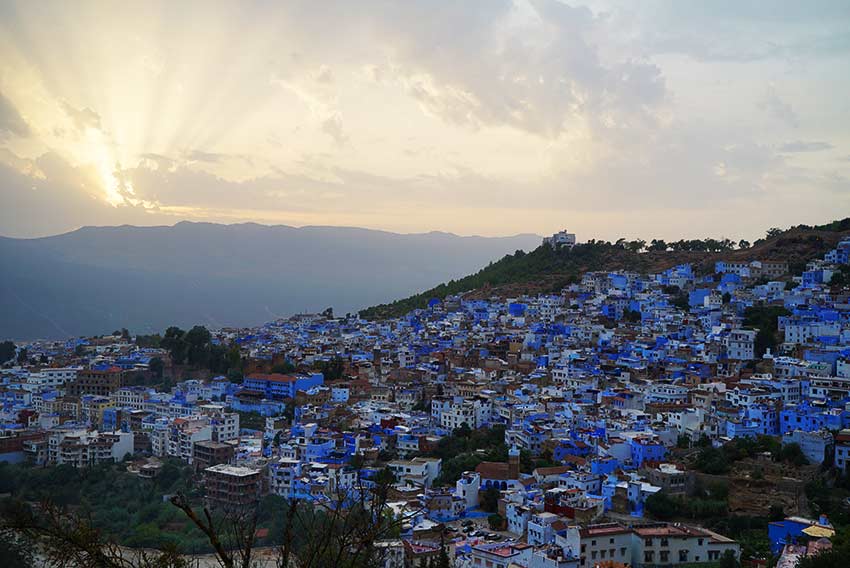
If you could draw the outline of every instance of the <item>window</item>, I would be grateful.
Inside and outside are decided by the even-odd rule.
[[[688,560],[688,551],[686,550],[680,550],[679,553],[679,562],[687,562]]]
[[[625,557],[627,548],[625,547],[621,547],[620,550],[620,555]]]
[[[654,552],[652,551],[645,551],[644,554],[644,562],[653,562],[654,558]]]
[[[669,542],[667,538],[662,538],[660,544],[663,547],[667,547],[669,546]]]
[[[669,561],[669,551],[661,551],[660,554],[660,561],[665,563]]]
[[[645,541],[645,546],[650,547],[653,545],[653,539],[651,538],[646,538]]]
[[[613,544],[614,542],[614,538],[610,538],[609,540],[609,544]]]

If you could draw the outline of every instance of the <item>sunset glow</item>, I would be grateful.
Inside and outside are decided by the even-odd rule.
[[[643,2],[639,14],[630,2],[597,1],[578,7],[553,0],[453,2],[436,11],[432,2],[378,2],[368,8],[348,2],[220,3],[7,2],[0,6],[0,198],[18,209],[2,208],[3,235],[36,236],[88,224],[170,224],[182,219],[240,222],[355,225],[406,232],[437,230],[496,235],[524,232],[548,233],[568,225],[588,236],[653,235],[662,218],[670,234],[761,233],[769,223],[818,221],[838,210],[850,210],[850,113],[845,94],[850,91],[850,13],[845,2],[824,3],[819,10],[759,8],[736,9],[726,1],[684,12],[671,2]],[[23,222],[22,208],[42,212],[54,206],[65,224]]]

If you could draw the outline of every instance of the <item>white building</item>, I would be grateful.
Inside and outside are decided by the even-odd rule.
[[[555,248],[566,247],[573,248],[576,244],[576,236],[574,233],[570,233],[563,229],[562,231],[555,233],[550,237],[543,238],[543,243]]]
[[[441,459],[435,458],[416,457],[410,460],[394,460],[388,463],[388,466],[395,476],[400,482],[425,488],[430,487],[435,478],[439,475],[441,468]]]
[[[794,443],[799,445],[803,453],[809,462],[817,464],[823,463],[827,451],[829,451],[833,443],[833,437],[830,432],[825,430],[821,431],[808,432],[801,430],[795,430],[793,431],[784,433],[782,441],[783,445]]]
[[[740,360],[751,360],[755,358],[754,349],[755,340],[756,336],[756,332],[752,330],[737,329],[730,332],[727,343],[727,352],[729,359]]]
[[[541,512],[532,515],[527,524],[527,543],[534,545],[540,545],[549,544],[554,541],[555,533],[553,526],[556,522],[560,520],[559,516],[553,513],[545,512]]]
[[[455,494],[464,501],[467,509],[471,509],[479,505],[480,475],[476,472],[464,472],[456,484],[456,489]]]
[[[126,432],[104,432],[81,430],[58,430],[48,433],[48,463],[54,465],[68,464],[78,468],[90,466],[109,461],[116,462],[121,461],[128,454],[132,455],[134,451],[134,438],[132,433]]]
[[[67,367],[65,368],[43,368],[38,372],[30,373],[27,378],[26,384],[33,389],[50,389],[60,387],[66,383],[75,380],[80,367]]]

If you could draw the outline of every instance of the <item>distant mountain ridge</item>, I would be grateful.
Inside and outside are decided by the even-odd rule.
[[[251,223],[230,225],[182,222],[173,226],[141,227],[132,226],[86,227],[56,236],[31,239],[0,238],[0,338],[58,338],[84,334],[108,333],[124,326],[135,332],[160,331],[169,325],[250,326],[298,312],[319,311],[331,306],[339,313],[352,312],[369,305],[404,296],[451,278],[459,277],[512,250],[536,248],[541,237],[527,234],[508,237],[464,237],[446,233],[402,234],[361,228],[268,226]]]
[[[684,263],[690,263],[703,273],[712,271],[716,260],[786,260],[793,272],[799,273],[809,260],[823,255],[843,238],[850,235],[850,217],[815,227],[800,225],[760,240],[748,248],[718,252],[680,251],[660,251],[634,252],[622,246],[605,242],[581,243],[574,248],[555,250],[550,245],[541,245],[528,253],[510,254],[480,270],[463,278],[446,282],[428,290],[397,301],[376,305],[360,312],[361,316],[371,319],[397,317],[414,309],[426,307],[431,299],[442,299],[449,295],[462,294],[477,298],[493,296],[507,297],[529,293],[557,292],[589,271],[628,270],[643,272],[659,271]]]

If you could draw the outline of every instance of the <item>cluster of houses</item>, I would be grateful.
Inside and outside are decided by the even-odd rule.
[[[171,457],[192,465],[204,483],[208,501],[224,506],[246,506],[267,493],[344,507],[389,470],[393,476],[389,507],[402,522],[400,538],[380,543],[394,562],[416,566],[448,544],[454,566],[574,568],[703,564],[741,553],[738,542],[700,526],[652,521],[644,505],[655,493],[686,495],[692,480],[686,465],[673,459],[675,447],[723,443],[766,434],[799,446],[810,463],[826,462],[846,472],[850,456],[850,308],[847,291],[829,288],[830,277],[848,260],[849,239],[821,260],[813,261],[801,276],[791,276],[782,261],[718,262],[712,274],[702,274],[685,264],[656,273],[590,272],[558,294],[491,299],[444,298],[395,320],[367,321],[354,316],[301,315],[250,329],[216,329],[214,341],[238,346],[246,365],[245,377],[180,377],[167,388],[146,387],[154,358],[179,375],[164,349],[140,347],[128,336],[20,343],[29,363],[6,363],[0,372],[0,460],[81,467],[126,459],[130,472],[153,477],[163,460]],[[498,428],[504,430],[505,461],[476,460],[474,468],[450,479],[433,449],[459,429]],[[834,531],[826,518],[789,517],[768,527],[776,556],[814,554],[828,547]],[[744,326],[747,309],[773,306],[786,310],[775,321],[776,341],[768,349],[759,343],[759,330]],[[522,467],[522,456],[547,462],[546,467]],[[484,496],[495,494],[495,510],[484,511]],[[555,235],[552,245],[571,244]]]

